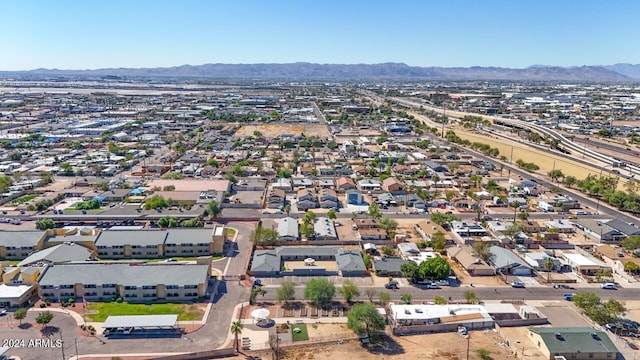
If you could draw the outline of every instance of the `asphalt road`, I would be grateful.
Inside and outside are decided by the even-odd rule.
[[[382,291],[388,292],[391,296],[392,301],[398,301],[403,294],[410,294],[412,297],[412,301],[431,301],[437,296],[441,296],[448,299],[450,296],[452,300],[465,300],[464,293],[470,290],[483,300],[564,300],[563,294],[567,293],[586,292],[593,292],[603,299],[615,298],[617,300],[637,300],[640,296],[640,289],[629,289],[605,290],[598,288],[577,288],[573,290],[563,289],[554,289],[550,287],[513,288],[508,286],[502,287],[476,287],[472,288],[468,286],[458,287],[442,287],[439,289],[423,289],[409,285],[401,286],[399,290],[388,290],[383,287],[371,287],[359,286],[361,296],[355,300],[368,300],[364,294],[367,288],[373,288],[379,292]],[[268,287],[264,300],[273,301],[277,300],[276,295],[276,291],[277,287]],[[295,299],[304,299],[304,287],[300,286],[295,288]],[[337,290],[335,299],[343,299]],[[258,300],[262,301],[262,297]]]

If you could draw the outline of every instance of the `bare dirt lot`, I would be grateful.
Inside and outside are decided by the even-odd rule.
[[[243,137],[250,136],[254,136],[254,132],[258,131],[266,137],[275,137],[279,135],[286,134],[299,135],[304,134],[307,136],[316,136],[322,138],[326,138],[331,136],[326,126],[317,124],[262,124],[258,125],[243,125],[235,134],[235,136]]]
[[[469,359],[480,359],[477,353],[478,349],[483,348],[489,351],[490,355],[493,359],[505,359],[514,358],[513,351],[505,346],[500,335],[492,331],[483,332],[478,331],[471,333],[470,341],[455,333],[450,333],[393,337],[385,336],[383,344],[374,346],[363,347],[358,340],[346,341],[340,345],[336,342],[296,347],[287,347],[285,351],[284,360],[332,360],[339,359],[362,360],[375,358],[380,359],[413,360],[418,359],[466,360],[467,345],[469,345]],[[264,359],[269,358],[271,354],[267,352],[257,353]]]

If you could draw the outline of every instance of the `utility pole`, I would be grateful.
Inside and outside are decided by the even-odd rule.
[[[62,360],[66,360],[66,357],[64,351],[64,342],[62,338],[62,331],[60,331],[59,334],[61,342],[61,346]]]
[[[469,358],[470,346],[470,334],[472,333],[468,332],[467,337],[467,343],[466,356],[466,360],[470,359]]]
[[[78,337],[74,338],[75,350],[76,356],[76,360],[79,359],[79,354],[78,349],[77,338]]]

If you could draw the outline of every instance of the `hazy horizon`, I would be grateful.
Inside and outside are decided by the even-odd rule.
[[[0,71],[24,71],[42,68],[61,69],[147,68],[210,64],[263,64],[304,62],[322,64],[375,64],[392,62],[424,67],[501,67],[522,69],[538,64],[561,67],[611,65],[618,63],[640,64],[640,48],[629,45],[629,40],[639,37],[640,29],[635,18],[640,11],[640,2],[558,1],[455,0],[447,2],[358,0],[347,1],[329,0],[319,3],[308,0],[284,0],[268,2],[252,0],[230,2],[189,0],[182,1],[154,0],[93,2],[31,0],[0,2],[0,38],[5,56],[0,58]]]

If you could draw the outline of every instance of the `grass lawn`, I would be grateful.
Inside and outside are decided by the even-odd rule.
[[[309,338],[307,327],[307,325],[303,323],[304,324],[296,324],[291,326],[292,335],[292,339],[294,342],[297,341],[301,341],[308,340]],[[300,329],[301,331],[299,332],[293,331],[296,329]]]
[[[109,315],[151,315],[174,314],[178,314],[178,321],[192,321],[201,319],[204,312],[194,304],[179,304],[175,303],[155,304],[148,305],[146,304],[138,304],[110,302],[106,303],[89,303],[86,309],[92,312],[98,311],[96,314],[86,314],[87,318],[91,321],[98,322],[104,322]]]
[[[236,229],[230,228],[226,228],[226,234],[227,238],[231,239],[235,236],[236,232]]]
[[[25,195],[25,196],[18,198],[12,201],[12,204],[17,205],[28,202],[29,201],[37,197],[35,196],[37,195]]]

